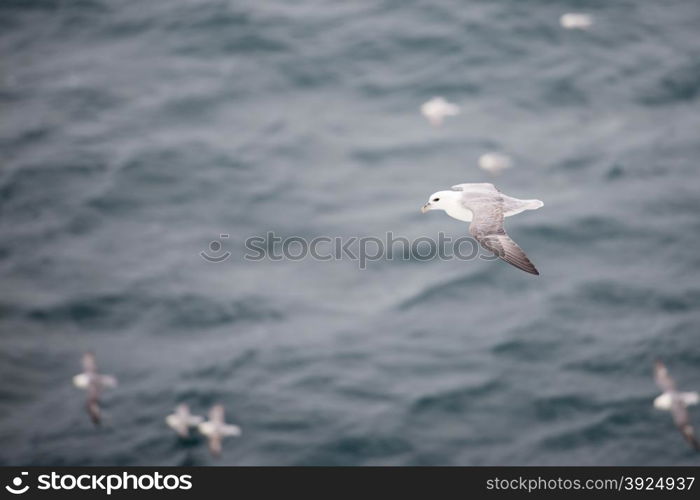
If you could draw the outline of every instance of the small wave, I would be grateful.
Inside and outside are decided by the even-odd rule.
[[[258,361],[258,350],[250,349],[241,353],[233,358],[223,362],[219,360],[209,365],[200,366],[184,375],[188,378],[192,377],[204,380],[226,380],[241,370],[252,365]],[[190,394],[186,394],[189,398],[197,397],[197,392]]]
[[[520,361],[545,361],[550,359],[557,349],[560,344],[558,341],[548,341],[528,339],[511,339],[498,344],[493,349],[494,354],[502,356],[516,359]]]
[[[664,312],[681,312],[700,309],[700,290],[691,289],[674,292],[663,292],[654,288],[629,285],[609,280],[602,280],[578,286],[574,291],[554,300],[561,305],[573,307],[580,310],[585,303],[599,311],[605,309],[627,308],[631,310],[643,309],[648,313],[653,310]]]
[[[590,412],[595,412],[599,410],[600,406],[592,401],[590,397],[574,394],[566,394],[544,397],[536,397],[532,402],[535,414],[539,420],[548,421],[572,417]]]
[[[592,244],[590,242],[611,239],[623,239],[642,234],[633,226],[624,224],[613,218],[596,216],[586,216],[560,224],[532,224],[528,229],[528,236],[534,239],[541,239],[547,241],[557,241],[577,245],[581,243]]]
[[[458,150],[464,147],[464,141],[446,140],[439,141],[413,142],[410,144],[398,144],[386,146],[378,146],[370,148],[357,149],[351,153],[354,159],[364,164],[376,164],[388,161],[404,160],[414,162],[422,158],[427,158],[434,154],[435,151],[453,149]]]
[[[417,292],[412,296],[400,302],[396,307],[397,310],[404,311],[412,309],[415,306],[427,306],[432,302],[438,300],[443,301],[451,297],[461,297],[464,295],[465,301],[467,298],[466,293],[469,285],[474,284],[478,284],[482,286],[493,284],[495,279],[493,271],[485,270],[473,272],[465,276],[461,276],[451,280],[431,285]]]
[[[554,432],[542,439],[540,444],[543,449],[552,450],[569,450],[587,446],[597,446],[608,442],[612,439],[619,438],[620,434],[647,434],[648,426],[644,424],[647,419],[647,412],[639,411],[629,411],[628,406],[639,406],[643,404],[640,400],[629,400],[620,404],[609,406],[605,409],[592,407],[584,405],[579,408],[583,411],[588,410],[590,415],[586,419],[580,411],[575,413],[577,423],[564,429]],[[574,421],[567,417],[567,422]]]
[[[405,455],[412,451],[412,445],[407,441],[397,436],[365,435],[359,436],[348,436],[331,440],[310,454],[297,465],[304,465],[321,464],[325,466],[341,465],[345,466],[352,465],[366,465],[367,461],[375,459],[389,460],[393,457]]]
[[[609,440],[614,436],[613,430],[608,426],[606,417],[600,417],[595,422],[585,425],[577,425],[576,427],[558,431],[553,431],[546,437],[541,440],[540,445],[543,449],[550,450],[571,450],[581,446],[588,446]],[[577,421],[583,420],[580,414]]]
[[[253,322],[278,321],[284,318],[284,314],[278,310],[266,305],[266,301],[252,297],[229,302],[201,295],[189,294],[172,297],[159,297],[133,293],[131,294],[108,294],[91,297],[82,297],[74,298],[50,305],[28,307],[7,303],[0,305],[0,309],[12,316],[24,317],[30,320],[47,324],[58,323],[70,323],[86,327],[107,328],[123,328],[140,322],[147,318],[155,319],[158,324],[173,330],[212,327],[241,322]]]
[[[700,94],[700,64],[695,63],[674,68],[658,79],[654,86],[643,92],[639,99],[640,102],[649,106],[657,106],[672,103],[681,103],[695,100]]]
[[[498,391],[501,387],[501,383],[497,380],[488,380],[478,385],[454,389],[420,397],[411,405],[411,414],[430,413],[435,412],[449,414],[460,414],[465,412],[474,404],[474,400],[480,397],[488,395]]]

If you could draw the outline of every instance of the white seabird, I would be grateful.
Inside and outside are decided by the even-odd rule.
[[[568,29],[587,29],[593,25],[593,16],[589,14],[581,13],[565,13],[560,18],[560,24],[563,28]]]
[[[211,408],[208,421],[200,423],[198,426],[200,432],[209,439],[209,448],[212,455],[216,457],[221,454],[222,446],[222,441],[224,437],[241,435],[241,430],[238,426],[226,424],[224,418],[225,411],[223,405],[217,404]]]
[[[443,210],[450,216],[458,220],[471,223],[469,227],[470,234],[485,248],[510,264],[524,271],[536,275],[540,275],[538,271],[521,248],[509,237],[504,228],[504,218],[528,210],[534,210],[543,206],[543,202],[537,199],[523,200],[511,197],[501,193],[492,183],[466,183],[453,186],[451,191],[440,191],[433,193],[420,210],[424,213],[431,210]]]
[[[191,414],[188,405],[183,403],[177,406],[174,413],[169,415],[165,419],[167,425],[173,429],[181,437],[186,439],[189,435],[189,428],[197,426],[204,421],[203,417]]]
[[[512,167],[513,163],[510,157],[502,153],[493,152],[483,154],[479,157],[478,164],[481,169],[495,175],[499,174],[504,170]]]
[[[87,390],[88,395],[86,405],[88,413],[95,424],[99,425],[101,421],[101,412],[99,404],[101,393],[104,388],[112,388],[117,386],[117,379],[113,376],[100,374],[98,371],[95,357],[92,352],[87,352],[82,356],[83,373],[73,376],[73,382],[76,387]]]
[[[460,109],[458,105],[449,102],[442,97],[433,97],[433,98],[424,103],[421,107],[421,112],[433,126],[440,126],[446,116],[455,116],[460,113]]]
[[[695,436],[694,429],[691,423],[688,411],[687,406],[699,404],[700,400],[700,395],[696,392],[681,392],[677,390],[675,382],[672,378],[663,362],[656,360],[654,368],[654,377],[658,386],[662,389],[663,393],[655,399],[653,404],[655,408],[671,412],[676,426],[685,438],[693,448],[700,451],[700,443]]]

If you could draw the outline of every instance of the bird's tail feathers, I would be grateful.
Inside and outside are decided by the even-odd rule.
[[[526,200],[527,205],[526,209],[529,210],[535,210],[540,208],[545,205],[544,204],[541,200],[536,199],[532,199],[530,200]]]

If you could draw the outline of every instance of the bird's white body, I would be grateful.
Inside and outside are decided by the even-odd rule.
[[[473,213],[465,207],[459,201],[461,193],[453,191],[441,191],[433,194],[430,198],[431,199],[439,198],[440,202],[431,202],[431,205],[438,205],[434,209],[442,208],[448,215],[458,220],[466,222],[471,222],[473,217]]]
[[[674,397],[679,397],[685,406],[697,405],[700,401],[700,395],[696,392],[686,392],[674,393],[664,392],[656,398],[653,403],[654,407],[660,410],[668,411],[672,410]]]
[[[459,106],[449,102],[442,97],[434,97],[421,106],[421,112],[433,126],[438,126],[442,124],[446,116],[455,116],[459,114],[460,110]]]
[[[73,377],[73,382],[76,388],[87,389],[93,386],[99,386],[99,388],[115,388],[118,384],[117,380],[115,377],[108,375],[104,375],[89,373],[81,373]]]
[[[90,384],[90,375],[86,373],[81,373],[74,376],[73,379],[74,386],[81,389],[87,389]]]
[[[560,25],[566,29],[587,29],[593,25],[593,18],[591,15],[583,13],[567,13],[562,15],[560,19]]]
[[[470,210],[466,208],[462,202],[462,191],[445,190],[434,193],[430,196],[426,210],[443,210],[450,216],[458,220],[465,222],[471,222],[473,218],[473,214]],[[509,217],[527,210],[534,210],[543,206],[543,202],[539,200],[523,200],[503,195],[502,196],[504,203],[504,217]],[[479,184],[466,184],[453,187],[468,186],[473,190],[475,186],[479,186]],[[490,183],[486,185],[492,186]],[[438,198],[438,201],[433,201]]]

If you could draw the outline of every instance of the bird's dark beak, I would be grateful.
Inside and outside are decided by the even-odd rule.
[[[430,206],[431,206],[429,202],[427,203],[425,203],[421,208],[421,213],[424,213],[430,210]]]

